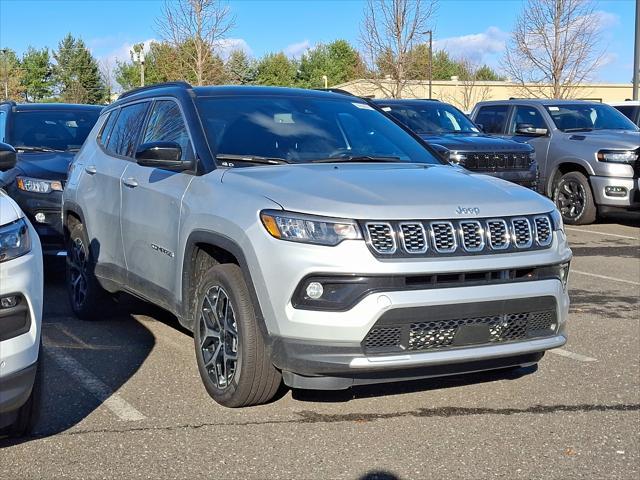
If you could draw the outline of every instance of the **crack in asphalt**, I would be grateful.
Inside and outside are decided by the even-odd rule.
[[[211,427],[252,426],[288,424],[307,424],[352,422],[359,423],[364,423],[373,421],[406,417],[423,418],[443,418],[488,415],[508,416],[523,414],[544,414],[582,412],[605,412],[609,411],[630,412],[640,411],[640,404],[629,404],[595,405],[589,404],[561,405],[536,405],[525,408],[487,408],[453,407],[425,408],[402,412],[380,413],[365,413],[325,414],[306,410],[295,412],[300,418],[292,419],[261,421],[233,422],[206,422],[198,424],[187,424],[163,426],[144,426],[119,429],[91,429],[62,432],[57,435],[70,436],[100,433],[121,433],[153,431],[173,431]],[[47,437],[56,433],[41,432],[30,437],[34,439]]]

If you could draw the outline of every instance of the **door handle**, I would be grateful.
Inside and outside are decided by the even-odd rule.
[[[85,167],[85,172],[90,175],[93,175],[97,173],[97,170],[95,166],[91,165]]]
[[[125,185],[131,188],[134,188],[138,186],[138,183],[136,179],[132,177],[128,177],[130,178],[123,179],[122,182]]]

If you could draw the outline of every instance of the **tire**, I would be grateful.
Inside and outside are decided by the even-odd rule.
[[[79,223],[71,227],[67,248],[66,279],[68,296],[71,307],[75,315],[84,320],[94,320],[105,317],[113,307],[113,296],[102,288],[94,274],[95,260],[89,246],[89,240],[83,225]]]
[[[28,435],[33,429],[37,423],[40,415],[40,411],[42,394],[42,387],[44,375],[44,365],[42,353],[42,347],[40,344],[38,359],[36,367],[36,373],[31,393],[24,405],[18,410],[16,418],[14,422],[6,428],[6,434],[11,438],[19,438]]]
[[[589,182],[586,176],[580,172],[576,171],[572,171],[561,176],[554,189],[553,195],[553,199],[562,216],[564,223],[572,225],[580,225],[591,224],[596,220],[597,210]]]
[[[234,264],[220,264],[210,268],[197,280],[196,301],[197,309],[194,316],[194,343],[198,368],[203,383],[210,396],[218,403],[224,406],[234,408],[261,404],[269,401],[275,396],[281,383],[281,375],[271,362],[260,331],[251,299],[240,268]]]

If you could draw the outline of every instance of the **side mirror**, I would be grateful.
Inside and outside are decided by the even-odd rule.
[[[16,164],[17,160],[17,156],[16,151],[10,144],[0,143],[0,171],[5,171],[13,168]]]
[[[191,169],[194,166],[192,161],[181,161],[182,151],[181,146],[175,142],[150,142],[141,144],[136,151],[135,157],[139,165],[173,171],[182,171]]]
[[[516,125],[516,134],[530,136],[543,136],[547,135],[548,131],[546,128],[535,128],[532,124],[520,123]]]
[[[483,124],[475,123],[475,125],[478,129],[480,132],[484,132],[484,126]]]

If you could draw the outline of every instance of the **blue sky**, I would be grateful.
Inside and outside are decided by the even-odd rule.
[[[125,59],[132,44],[160,38],[153,20],[160,15],[162,0],[0,0],[0,48],[13,48],[20,54],[30,45],[37,47],[55,47],[60,39],[68,32],[83,39],[100,60],[108,59],[112,65],[116,58]],[[229,34],[231,44],[241,46],[256,57],[268,52],[284,51],[293,56],[299,55],[306,48],[320,42],[328,42],[338,38],[344,38],[357,45],[359,25],[364,5],[363,0],[230,0],[230,7],[236,18],[236,26]],[[436,47],[444,46],[456,56],[471,56],[493,66],[497,65],[504,49],[504,45],[521,5],[521,0],[441,0],[433,26]],[[601,0],[595,5],[605,24],[602,47],[607,49],[606,64],[596,73],[596,80],[606,82],[630,82],[632,78],[635,0]]]

